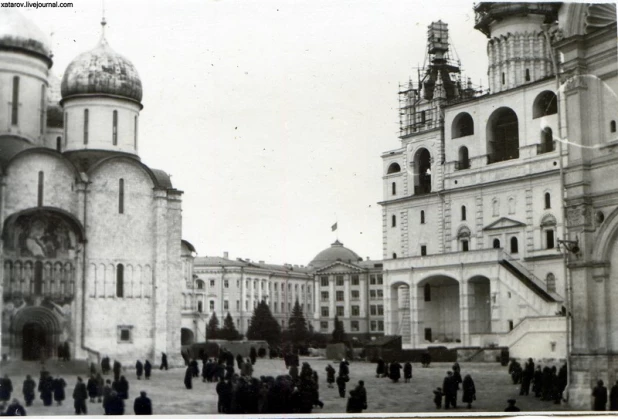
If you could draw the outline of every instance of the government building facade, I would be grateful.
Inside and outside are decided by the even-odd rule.
[[[76,57],[69,65],[60,81],[51,73],[52,57],[47,37],[18,11],[6,8],[0,11],[0,224],[2,231],[0,254],[2,269],[0,273],[1,350],[3,357],[27,360],[55,358],[66,352],[73,359],[97,360],[106,355],[124,362],[134,362],[135,358],[156,360],[165,351],[171,362],[180,359],[181,291],[175,284],[182,282],[183,264],[181,257],[181,192],[173,187],[168,174],[142,163],[138,152],[143,144],[139,135],[139,118],[142,107],[142,85],[136,69],[130,61],[111,49],[103,35],[95,48]]]

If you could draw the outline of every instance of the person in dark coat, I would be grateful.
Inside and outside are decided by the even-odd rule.
[[[542,384],[543,374],[540,365],[537,365],[533,375],[533,378],[532,391],[537,399],[538,398],[540,397],[542,393]]]
[[[114,391],[112,391],[108,399],[107,415],[124,415],[124,411],[125,407],[124,404],[124,400]]]
[[[40,397],[43,402],[44,406],[49,406],[52,404],[53,392],[53,379],[47,371],[41,371],[41,375],[39,380],[38,389],[40,393]]]
[[[565,390],[568,382],[568,378],[567,365],[563,364],[560,369],[558,373],[557,384],[558,382],[558,390],[559,394],[555,395],[557,396],[555,403],[559,403],[562,399],[564,390]]]
[[[254,365],[256,361],[257,357],[257,352],[255,348],[255,347],[252,346],[250,349],[250,360],[252,365]]]
[[[422,366],[423,368],[427,368],[430,366],[431,360],[431,356],[429,352],[427,351],[422,354],[421,359]]]
[[[402,365],[397,362],[391,362],[390,367],[389,376],[392,381],[396,383],[401,377],[401,373]]]
[[[237,354],[236,359],[238,369],[241,370],[242,366],[242,365],[244,362],[243,357],[239,354]]]
[[[104,380],[101,374],[97,373],[96,378],[95,376],[97,394],[96,392],[97,400],[98,403],[102,402],[104,384]]]
[[[129,384],[125,377],[121,376],[117,384],[117,395],[123,400],[127,400],[129,397]]]
[[[349,392],[350,396],[348,399],[346,407],[346,413],[361,413],[363,409],[359,398],[356,389],[354,389]]]
[[[503,410],[506,412],[519,412],[520,410],[516,405],[515,407],[516,401],[515,399],[509,399],[508,401],[507,399],[508,406]]]
[[[152,408],[152,404],[151,399],[147,397],[147,393],[145,391],[141,391],[140,396],[135,399],[134,404],[134,411],[135,415],[153,415]]]
[[[593,406],[593,411],[605,411],[607,402],[608,394],[607,389],[604,385],[603,381],[599,380],[596,387],[593,390],[592,395],[594,399]]]
[[[28,376],[27,374],[25,381],[24,380],[22,391],[23,393],[26,406],[31,406],[33,401],[35,397],[35,394],[36,384],[29,374]]]
[[[442,407],[442,403],[443,393],[441,388],[439,387],[435,390],[433,391],[434,397],[434,399],[433,399],[437,409],[439,409]]]
[[[412,377],[412,365],[410,362],[406,362],[403,369],[404,371],[404,379],[405,383],[408,383]]]
[[[122,367],[120,363],[116,359],[113,364],[114,381],[118,381],[120,377]]]
[[[218,382],[216,387],[216,391],[218,395],[218,402],[217,406],[218,410],[218,413],[228,413],[232,396],[232,390],[231,383],[227,380],[222,380]]]
[[[141,361],[139,360],[138,360],[135,365],[137,378],[139,380],[141,380],[141,377],[143,373],[143,365]]]
[[[328,386],[329,388],[333,388],[333,385],[335,381],[335,375],[336,371],[335,370],[330,363],[329,363],[325,369],[327,373],[327,380]]]
[[[376,373],[376,377],[378,378],[383,376],[385,371],[385,364],[383,359],[381,358],[379,358],[377,362]]]
[[[349,363],[345,358],[340,362],[339,367],[339,375],[348,376],[349,376]]]
[[[609,410],[612,411],[618,411],[618,381],[616,381],[616,382],[612,387],[610,391],[610,397],[609,395],[610,405]]]
[[[110,414],[108,413],[109,403],[112,391],[112,384],[110,380],[106,380],[106,381],[102,391],[103,397],[103,401],[102,403],[105,414],[106,415]]]
[[[22,406],[16,398],[14,398],[7,408],[5,412],[1,415],[6,416],[26,416],[26,411],[24,407]]]
[[[524,367],[522,374],[521,380],[520,395],[529,395],[530,387],[532,381],[534,377],[534,363],[530,357]]]
[[[198,362],[194,359],[191,359],[189,363],[190,368],[191,366],[192,372],[192,377],[199,377],[199,366]]]
[[[76,415],[87,414],[86,400],[88,397],[86,386],[82,381],[81,377],[77,377],[77,382],[73,392],[74,406]]]
[[[192,389],[192,380],[193,374],[192,367],[190,366],[188,366],[185,373],[184,382],[186,389]]]
[[[463,392],[462,401],[463,403],[467,403],[467,408],[470,409],[473,401],[476,400],[476,393],[475,386],[474,382],[468,373],[464,378],[462,384],[462,388]]]
[[[166,356],[166,354],[162,352],[161,357],[161,363],[160,370],[161,370],[165,369],[167,372],[168,368],[167,354]]]
[[[462,383],[463,380],[462,379],[460,366],[458,362],[455,362],[452,367],[454,380],[457,382],[459,389],[459,384]]]
[[[457,393],[458,389],[458,384],[453,375],[453,371],[448,371],[446,376],[443,381],[443,386],[442,386],[444,394],[445,404],[445,409],[449,409],[451,407],[456,408]]]
[[[346,388],[346,384],[349,380],[348,376],[338,375],[337,380],[336,378],[336,383],[338,387],[339,394],[341,398],[345,398]]]
[[[11,398],[11,394],[13,390],[12,382],[8,375],[6,373],[2,379],[0,379],[0,402],[4,402],[4,403],[8,402]]]
[[[146,380],[149,380],[151,375],[152,366],[148,359],[146,360],[144,364],[144,375]]]
[[[95,376],[91,375],[86,385],[89,398],[91,403],[94,403],[97,396],[98,390],[97,382]]]
[[[54,399],[56,402],[58,406],[62,405],[62,401],[66,400],[65,399],[65,391],[66,383],[64,379],[60,377],[57,377],[53,382],[53,387]]]
[[[110,360],[109,357],[105,356],[107,357],[102,358],[101,363],[101,370],[103,375],[104,375],[108,374],[111,368],[110,364]]]

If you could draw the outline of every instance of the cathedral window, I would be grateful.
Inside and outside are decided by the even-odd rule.
[[[62,144],[62,139],[59,135],[56,139],[56,151],[61,152]]]
[[[45,85],[41,85],[41,92],[40,113],[40,134],[44,134],[45,120],[45,112],[46,106],[45,93],[46,93],[45,89]]]
[[[397,254],[395,253],[392,254],[392,259],[397,259]]]
[[[423,125],[426,121],[426,111],[422,110],[420,116],[421,114],[421,122]]]
[[[511,253],[515,254],[518,253],[518,241],[516,237],[512,237],[510,240],[510,249]]]
[[[197,280],[196,283],[196,288],[199,290],[203,290],[204,288],[204,282],[201,280]]]
[[[68,141],[68,132],[69,116],[68,112],[65,112],[64,117],[64,129],[65,147]]]
[[[512,109],[505,107],[497,109],[490,117],[487,126],[487,142],[488,164],[519,158],[519,144],[518,117]]]
[[[18,116],[19,108],[19,92],[20,78],[17,76],[13,77],[12,92],[11,115],[11,125],[18,125],[19,119],[19,114]]]
[[[44,190],[44,172],[39,170],[38,174],[38,178],[37,199],[37,204],[39,207],[43,206]]]
[[[398,173],[401,171],[400,165],[397,163],[393,163],[388,167],[387,174]]]
[[[453,139],[475,134],[474,133],[474,124],[473,119],[470,114],[466,112],[462,112],[455,117],[452,124],[451,129],[451,138]]]
[[[125,194],[124,187],[124,179],[120,178],[122,179],[119,179],[119,205],[118,209],[120,214],[124,214],[124,192]]]
[[[202,301],[198,301],[197,304],[197,311],[200,313],[204,312],[203,311],[203,303]]]
[[[554,229],[547,229],[546,231],[545,229],[546,248],[549,249],[553,249],[555,245],[554,233]]]
[[[466,221],[466,207],[467,206],[463,205],[461,207],[461,221]]]
[[[494,249],[499,249],[501,246],[500,240],[496,238],[493,240],[493,244],[492,244]]]
[[[462,170],[470,168],[469,155],[467,147],[463,146],[459,149],[459,153],[458,160],[456,166],[457,171],[458,170]]]
[[[396,215],[392,215],[391,220],[391,225],[392,227],[396,227],[397,224]]]
[[[425,245],[421,245],[420,249],[421,251],[421,256],[426,256],[427,254],[427,246]]]
[[[138,129],[138,119],[136,115],[134,118],[134,149],[137,149]]]
[[[541,117],[550,115],[557,114],[557,97],[555,93],[548,90],[540,93],[535,99],[533,103],[533,118],[535,119]]]
[[[132,326],[118,326],[117,337],[118,342],[121,343],[132,343],[133,334],[132,333]]]
[[[512,331],[514,327],[514,324],[512,320],[508,320],[508,325],[509,331]]]
[[[615,133],[616,131],[616,122],[617,121],[614,120],[610,121],[610,131],[611,133]]]
[[[427,302],[431,301],[431,288],[429,283],[428,283],[424,285],[424,301]]]
[[[396,195],[397,194],[396,189],[396,182],[392,182],[392,195]]]
[[[502,84],[505,84],[506,80],[505,74],[506,73],[502,72],[501,77]]]
[[[211,312],[214,312],[215,310],[215,302],[214,300],[210,300],[209,303],[209,308]]]
[[[526,68],[525,71],[525,81],[529,81],[531,80],[530,73],[530,72],[528,68]]]
[[[425,224],[425,214],[424,210],[421,210],[420,215],[420,222],[421,224]]]
[[[548,273],[546,277],[546,281],[547,291],[550,292],[555,292],[556,290],[556,280],[554,274],[550,272],[551,273]]]
[[[83,142],[84,144],[88,144],[89,124],[89,110],[85,108],[84,113],[83,133]]]
[[[114,110],[113,113],[113,145],[117,145],[118,143],[118,114],[117,110]]]
[[[33,291],[34,295],[42,295],[43,291],[43,265],[41,261],[37,261],[34,265],[34,278]]]
[[[125,297],[124,296],[124,265],[122,264],[118,264],[116,270],[116,297],[121,298]]]
[[[465,252],[469,251],[469,241],[468,239],[464,239],[462,240],[461,241],[462,251]]]
[[[545,205],[545,209],[550,209],[551,207],[551,197],[549,192],[546,192],[544,196]]]

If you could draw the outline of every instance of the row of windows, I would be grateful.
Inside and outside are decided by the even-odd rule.
[[[198,279],[196,282],[196,289],[201,290],[205,290],[205,284],[203,280]],[[270,289],[272,284],[275,292],[279,291],[278,290],[278,283],[268,283],[268,288]],[[216,284],[216,279],[210,279],[209,282],[210,288],[215,288]],[[253,280],[253,287],[256,291],[258,288],[258,280]],[[223,283],[225,289],[229,288],[229,280],[224,280]],[[246,283],[246,288],[249,289],[250,288],[251,280],[247,278]],[[265,290],[266,281],[261,281],[261,289]],[[303,294],[305,290],[305,286],[301,284],[300,290]],[[299,288],[298,284],[294,284],[294,289],[297,293]],[[238,289],[240,286],[240,280],[237,280],[236,285]],[[292,284],[288,284],[288,290],[291,291]],[[311,293],[311,287],[307,286],[308,293]],[[281,290],[284,291],[284,284],[281,284]]]
[[[370,330],[375,332],[376,331],[384,331],[384,321],[380,320],[378,321],[370,321]],[[359,321],[353,320],[350,323],[350,332],[357,332],[360,330],[359,325]],[[325,332],[329,331],[329,321],[320,321],[320,331]]]
[[[383,285],[383,278],[381,274],[373,274],[369,276],[370,285]],[[351,286],[356,286],[360,285],[360,275],[351,275],[350,279],[351,281]],[[335,275],[335,286],[344,286],[344,275]],[[330,285],[328,276],[320,276],[320,285],[323,287],[327,287]]]
[[[84,109],[83,114],[83,144],[87,145],[89,141],[89,130],[90,118],[89,109]],[[112,115],[112,145],[118,145],[118,110],[113,110]],[[136,115],[134,118],[134,147],[137,148],[138,126],[138,119]],[[69,123],[68,112],[65,116],[65,130],[68,131],[68,121]],[[65,131],[65,140],[67,136]]]
[[[283,312],[285,307],[285,303],[281,302],[280,303],[274,302],[272,303],[267,303],[270,308],[272,305],[273,313]],[[215,300],[209,300],[209,308],[210,312],[214,312],[216,307]],[[197,303],[197,311],[201,313],[203,310],[203,302],[198,300]],[[229,301],[224,299],[223,304],[223,310],[228,312],[229,308]],[[292,312],[292,304],[287,302],[287,312]],[[240,300],[236,300],[236,311],[240,311]],[[249,309],[249,301],[245,301],[245,310],[248,311]],[[304,313],[305,308],[305,304],[301,302],[300,307]],[[307,304],[307,310],[311,312],[311,304]],[[253,306],[254,310],[257,306],[257,301],[254,301]]]

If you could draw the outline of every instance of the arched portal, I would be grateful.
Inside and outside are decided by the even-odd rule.
[[[53,308],[42,306],[33,307],[22,305],[21,308],[17,309],[12,319],[11,334],[11,352],[16,359],[20,357],[25,360],[43,360],[56,356],[58,347],[62,343],[60,338],[62,331],[62,320],[59,315],[54,312]]]
[[[481,276],[475,276],[468,281],[468,296],[469,318],[469,329],[471,334],[480,334],[491,333],[491,306],[490,283],[488,278]]]
[[[391,285],[390,290],[391,314],[392,334],[398,335],[402,336],[402,342],[406,344],[411,342],[411,329],[410,306],[410,288],[406,283],[398,282]]]
[[[518,118],[515,112],[511,109],[507,107],[501,107],[493,112],[488,120],[486,133],[487,141],[488,163],[494,163],[519,158],[519,143]]]
[[[194,343],[194,332],[187,328],[182,328],[181,331],[181,345],[190,345]]]
[[[417,330],[419,344],[446,342],[461,342],[459,281],[440,274],[426,279],[417,284],[418,331]]]
[[[38,360],[47,358],[46,354],[47,354],[49,347],[47,340],[46,332],[42,325],[38,323],[31,322],[23,326],[22,333],[22,360]]]

